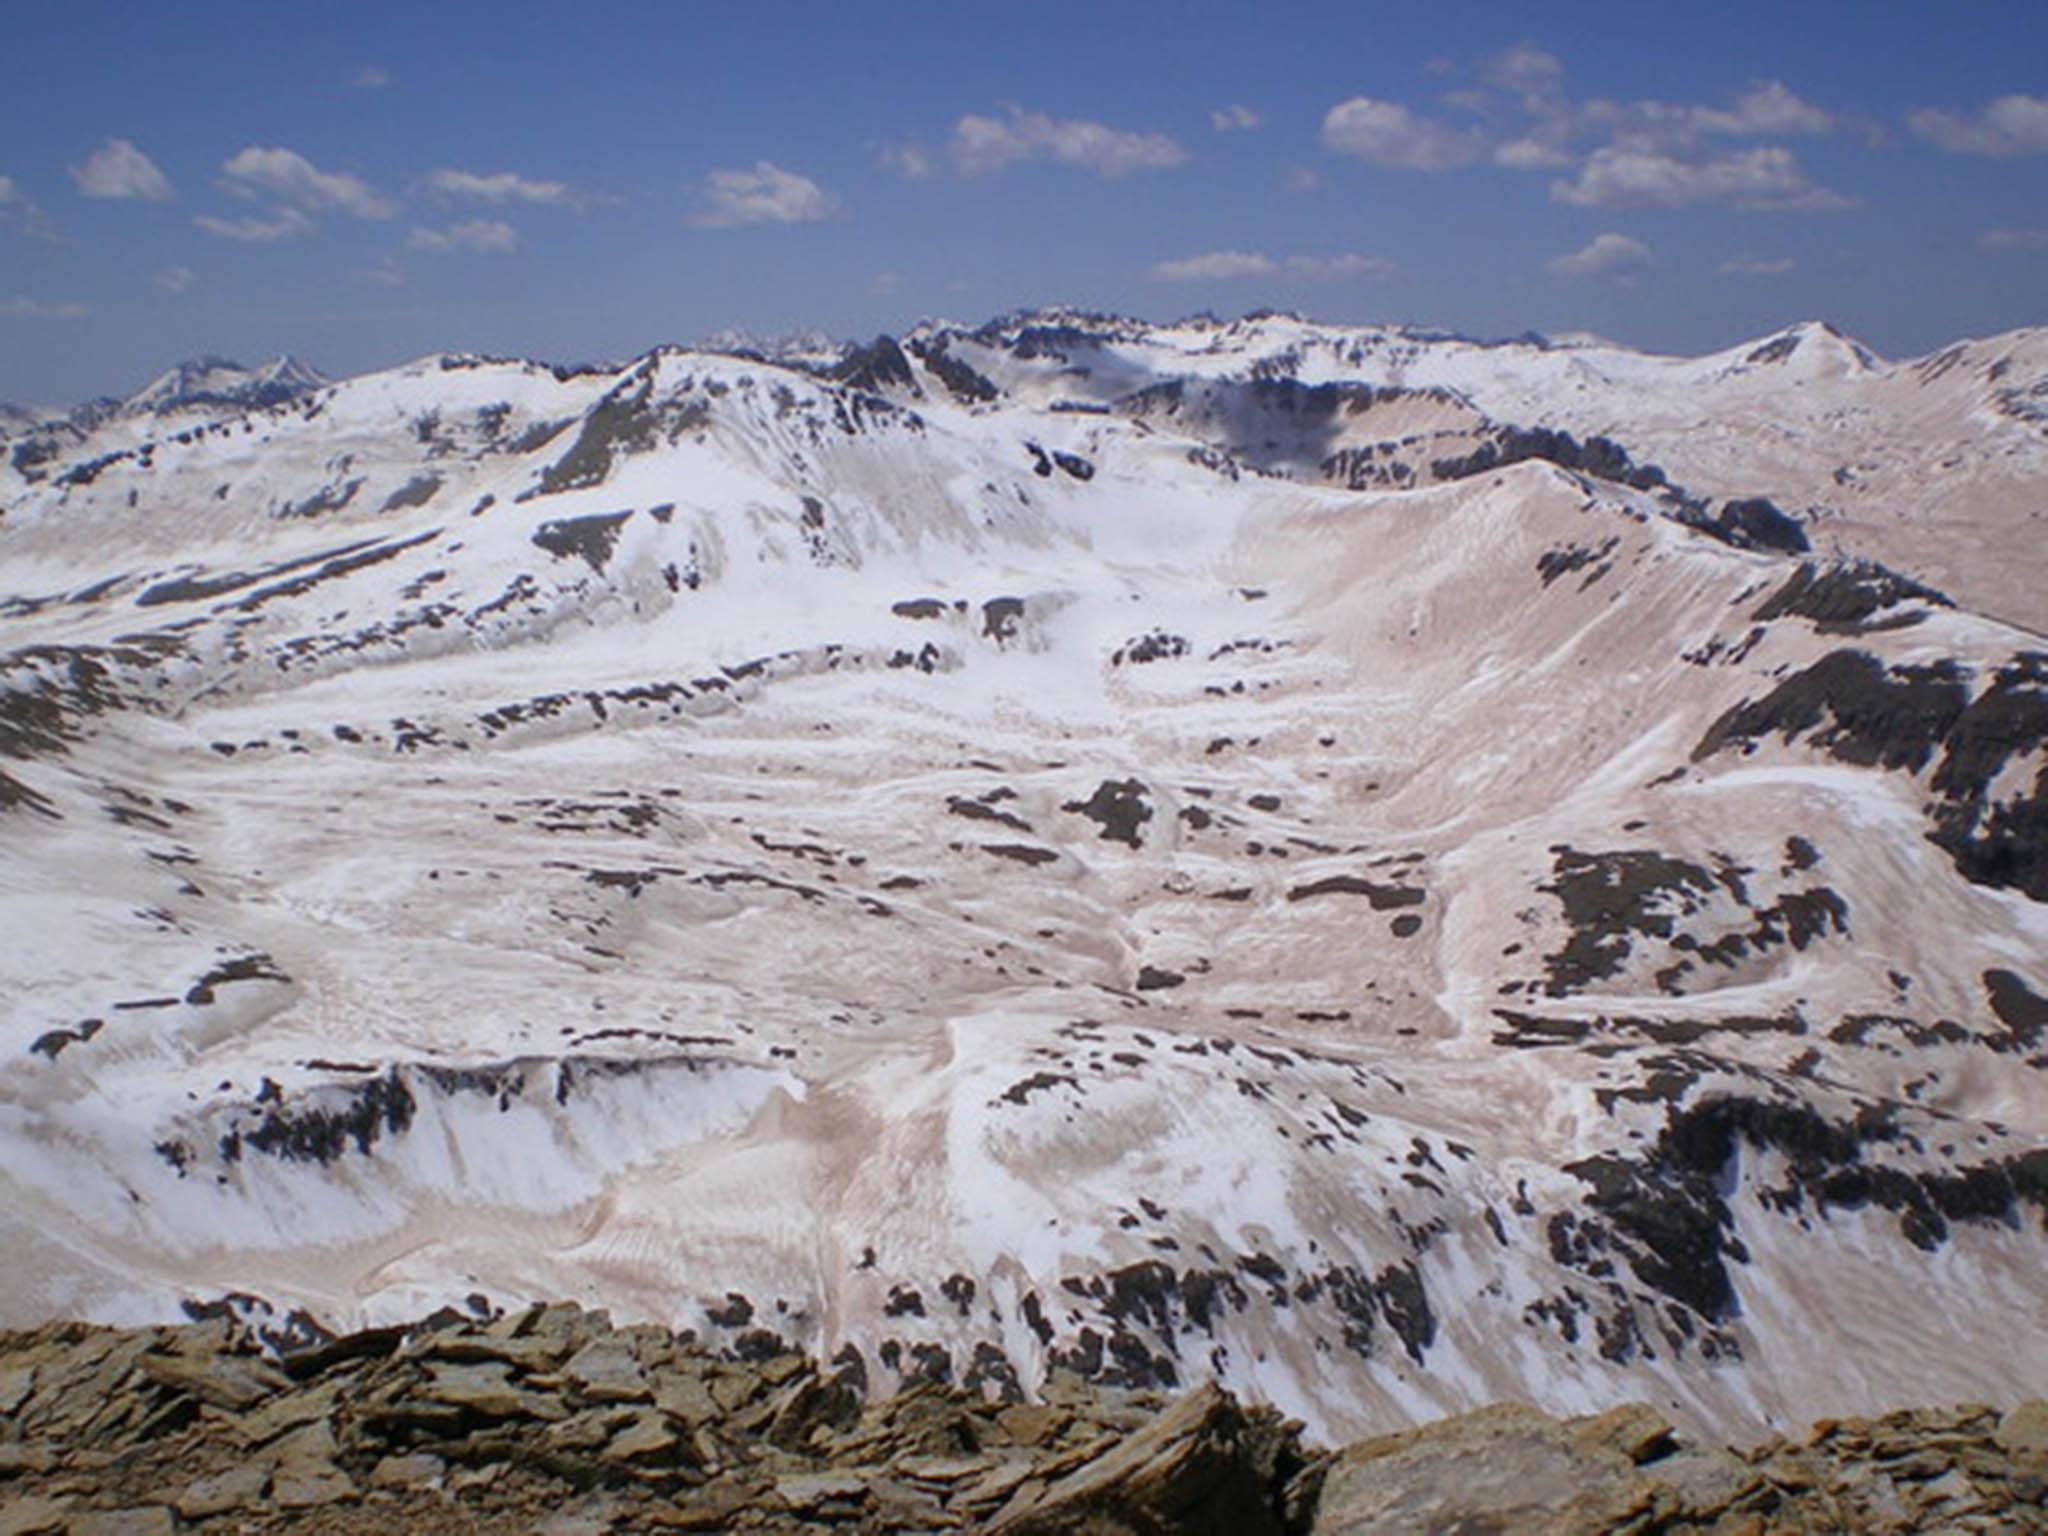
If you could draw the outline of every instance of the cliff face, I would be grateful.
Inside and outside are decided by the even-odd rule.
[[[1664,1417],[1640,1403],[1573,1420],[1506,1403],[1331,1452],[1304,1445],[1299,1426],[1208,1385],[1175,1400],[1055,1377],[1037,1402],[1005,1382],[978,1393],[932,1384],[867,1402],[857,1360],[819,1365],[763,1332],[723,1354],[653,1326],[613,1327],[605,1314],[560,1304],[334,1336],[296,1326],[258,1331],[229,1308],[187,1326],[117,1330],[66,1323],[0,1338],[0,1532],[7,1536],[146,1536],[183,1531],[574,1533],[614,1530],[779,1530],[1166,1533],[1637,1532],[2048,1531],[2048,1402],[1998,1412],[1975,1406],[1829,1421],[1742,1451],[1682,1444]]]

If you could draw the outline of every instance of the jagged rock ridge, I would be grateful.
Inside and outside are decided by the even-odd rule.
[[[1065,1532],[1333,1536],[1508,1528],[1570,1536],[1631,1532],[2025,1530],[2048,1517],[2048,1404],[1900,1411],[1877,1419],[1836,1419],[1741,1452],[1684,1443],[1666,1419],[1642,1403],[1567,1421],[1510,1403],[1330,1452],[1305,1443],[1298,1426],[1208,1386],[1174,1400],[1057,1378],[1037,1403],[925,1384],[896,1397],[863,1401],[858,1359],[822,1366],[765,1338],[721,1356],[655,1328],[622,1327],[572,1306],[538,1306],[510,1314],[451,1310],[415,1325],[340,1336],[261,1324],[232,1306],[186,1326],[120,1331],[65,1325],[0,1337],[0,1386],[9,1419],[0,1435],[0,1527],[20,1536],[108,1531],[525,1531],[541,1519],[618,1529]]]

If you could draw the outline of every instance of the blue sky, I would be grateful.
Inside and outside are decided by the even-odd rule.
[[[252,359],[288,350],[341,374],[451,348],[575,360],[618,357],[729,327],[866,335],[938,314],[974,321],[1022,305],[1064,301],[1154,317],[1282,304],[1328,320],[1415,322],[1489,335],[1585,329],[1658,350],[1706,351],[1808,316],[1830,319],[1891,356],[2048,319],[2048,4],[2032,3],[1380,4],[645,4],[624,0],[588,10],[502,4],[125,4],[17,0],[7,8],[9,89],[0,99],[0,399],[54,402],[131,389],[174,360],[206,351]]]

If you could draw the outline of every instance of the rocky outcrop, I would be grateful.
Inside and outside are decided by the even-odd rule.
[[[418,1325],[335,1337],[307,1329],[259,1334],[228,1310],[186,1326],[119,1330],[66,1323],[0,1338],[0,1536],[98,1536],[102,1533],[681,1530],[992,1531],[1021,1536],[1068,1532],[1350,1536],[1354,1533],[1861,1532],[2048,1530],[2048,1403],[1904,1412],[1818,1423],[1805,1435],[1739,1451],[1682,1444],[1668,1421],[1639,1403],[1571,1421],[1508,1403],[1327,1453],[1303,1445],[1298,1426],[1207,1384],[1175,1401],[1054,1377],[1037,1403],[996,1402],[928,1382],[887,1400],[862,1403],[863,1363],[851,1353],[821,1367],[764,1332],[721,1356],[656,1326],[613,1327],[605,1314],[558,1304],[496,1316],[443,1313]]]

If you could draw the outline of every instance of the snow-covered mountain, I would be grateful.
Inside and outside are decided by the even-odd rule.
[[[920,1375],[1027,1390],[1056,1365],[1130,1384],[1220,1378],[1338,1437],[1508,1395],[1567,1411],[1645,1396],[1722,1433],[1892,1398],[2014,1400],[2048,1380],[2048,676],[2040,522],[2048,502],[2048,332],[2014,333],[1899,365],[1813,325],[1699,360],[1258,318],[1162,326],[1056,310],[793,358],[662,349],[611,372],[444,355],[252,408],[118,417],[0,470],[0,932],[0,1237],[14,1258],[0,1326],[65,1314],[136,1320],[232,1294],[344,1324],[412,1316],[447,1301],[571,1297],[742,1348],[763,1328],[826,1357],[856,1350],[877,1388]]]
[[[9,402],[0,402],[0,435],[9,435],[32,428],[51,414],[35,407]]]
[[[170,415],[179,411],[258,408],[280,404],[312,392],[328,382],[325,376],[299,360],[286,354],[253,369],[225,359],[208,357],[186,362],[166,371],[124,402],[121,409],[126,414]]]
[[[168,427],[172,419],[184,424],[197,417],[212,417],[282,404],[311,392],[329,382],[323,374],[291,356],[281,356],[252,369],[216,356],[190,360],[167,370],[127,398],[100,397],[60,410],[0,403],[0,443],[9,445],[5,457],[32,480],[39,466],[70,452],[94,436],[113,440],[109,446],[126,447]]]

